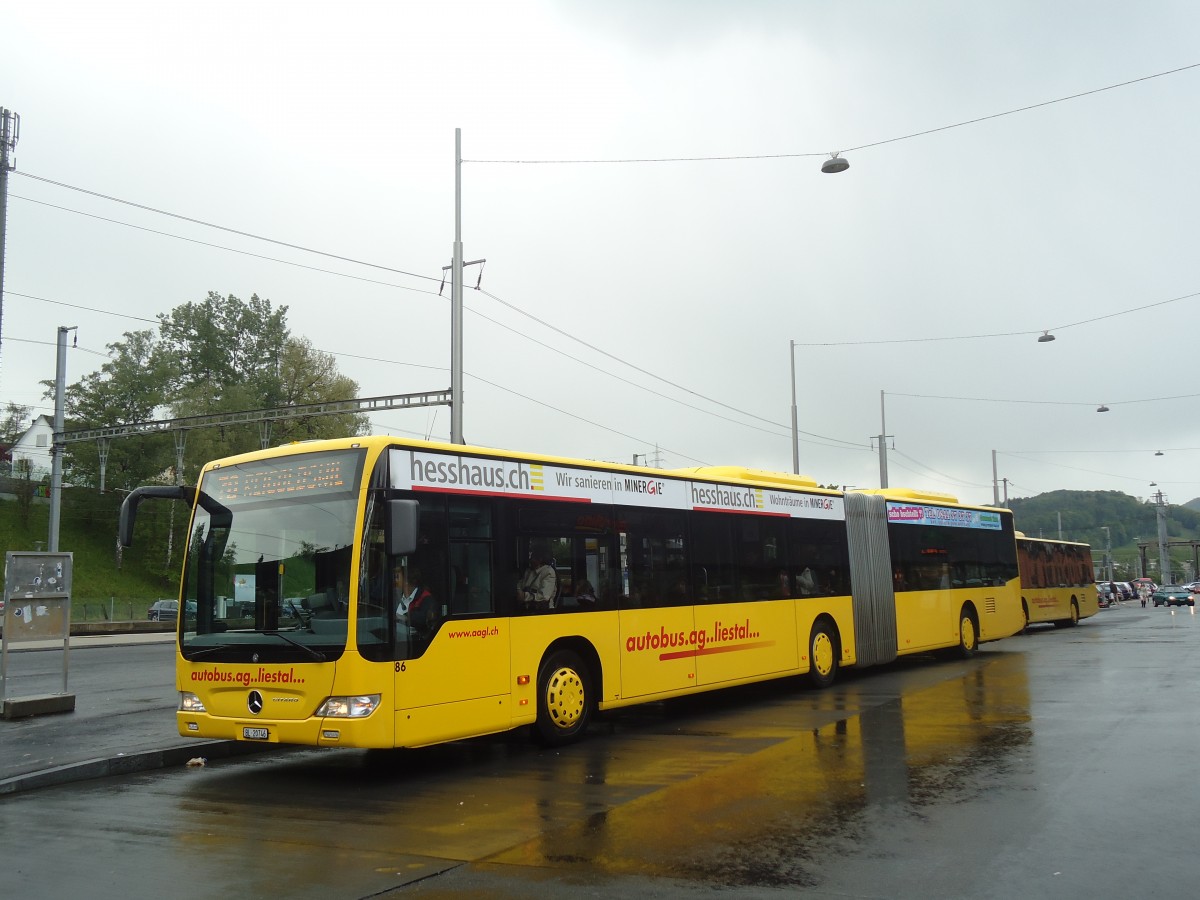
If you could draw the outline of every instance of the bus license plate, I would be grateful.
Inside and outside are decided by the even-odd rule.
[[[243,739],[248,740],[269,740],[269,730],[264,727],[243,727]]]

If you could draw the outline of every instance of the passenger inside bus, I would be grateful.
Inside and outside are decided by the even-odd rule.
[[[531,548],[528,566],[518,585],[518,599],[526,611],[547,612],[554,608],[558,585],[557,575],[543,551]]]

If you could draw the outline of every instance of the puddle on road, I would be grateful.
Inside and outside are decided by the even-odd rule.
[[[879,829],[922,818],[936,806],[967,802],[1006,783],[1014,766],[1022,765],[1031,737],[1028,685],[1022,665],[994,665],[975,668],[959,678],[886,702],[657,790],[488,858],[486,862],[584,872],[669,878],[732,886],[811,886],[819,883],[817,863],[833,854],[864,852]]]

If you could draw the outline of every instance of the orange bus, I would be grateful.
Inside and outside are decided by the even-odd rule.
[[[1096,614],[1099,608],[1090,546],[1084,543],[1028,537],[1018,531],[1016,538],[1021,581],[1021,604],[1026,626],[1030,624],[1050,622],[1059,627],[1073,627],[1082,619]]]
[[[142,487],[129,494],[121,510],[120,541],[130,545],[138,504],[150,497],[183,499],[193,508],[182,582],[177,644],[178,729],[194,737],[348,747],[412,747],[528,726],[547,744],[567,743],[582,734],[594,712],[767,679],[803,675],[818,686],[830,685],[840,667],[884,664],[906,654],[945,650],[968,656],[982,643],[1015,634],[1023,627],[1012,515],[1008,510],[962,505],[949,496],[898,490],[837,492],[800,476],[728,467],[664,470],[378,436],[287,445],[208,463],[196,487]],[[542,597],[517,592],[532,558]]]

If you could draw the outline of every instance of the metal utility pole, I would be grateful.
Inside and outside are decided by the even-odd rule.
[[[1155,495],[1157,527],[1160,567],[1160,584],[1168,584],[1173,583],[1167,533],[1166,513],[1168,504],[1165,496],[1160,489]]]
[[[878,437],[879,442],[880,464],[880,483],[881,489],[885,489],[889,487],[887,458],[887,447],[886,442],[888,438],[893,436],[887,434],[886,429],[885,396],[885,392],[881,389],[880,394],[881,420],[881,432]]]
[[[462,165],[461,142],[461,129],[455,128],[455,237],[453,245],[452,270],[451,373],[451,444],[465,444],[463,434],[463,293],[463,249],[461,229],[461,169]]]
[[[797,397],[795,371],[795,361],[794,354],[796,341],[792,340],[789,344],[791,380],[791,422],[793,474],[799,475],[799,451]]]
[[[16,168],[11,155],[15,150],[19,137],[20,116],[8,109],[0,108],[0,344],[2,344],[2,332],[7,209],[8,183],[8,173]]]
[[[49,553],[58,553],[61,510],[65,417],[66,336],[68,332],[75,330],[75,326],[59,326],[57,333],[57,351],[55,393],[54,428],[51,451],[52,459],[48,546]]]
[[[991,452],[992,459],[993,479],[993,505],[998,507],[1000,505],[998,476],[997,469],[997,453],[994,448]]]

